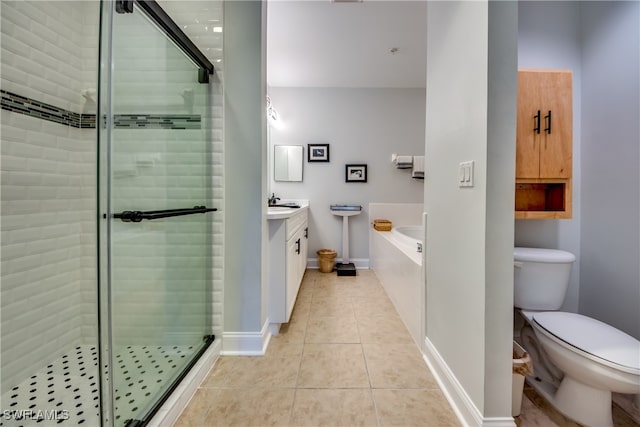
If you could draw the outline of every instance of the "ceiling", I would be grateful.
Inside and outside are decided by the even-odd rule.
[[[424,88],[426,83],[426,1],[366,0],[354,3],[333,2],[329,0],[269,0],[267,10],[267,81],[271,87],[353,87],[396,88]]]

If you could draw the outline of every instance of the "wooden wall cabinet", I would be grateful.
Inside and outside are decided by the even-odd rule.
[[[572,104],[572,72],[568,70],[532,70],[520,69],[518,73],[518,101],[517,124],[516,159],[515,214],[516,219],[550,219],[571,218],[572,168],[573,123]]]

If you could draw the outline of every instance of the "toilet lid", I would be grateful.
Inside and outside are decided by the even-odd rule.
[[[640,341],[629,335],[611,326],[597,320],[576,313],[558,312],[542,312],[532,315],[535,322],[554,336],[572,346],[592,355],[623,367],[640,370]]]
[[[569,252],[553,249],[537,248],[519,247],[515,247],[513,253],[514,259],[515,261],[526,262],[555,263],[573,263],[576,259],[575,255]]]

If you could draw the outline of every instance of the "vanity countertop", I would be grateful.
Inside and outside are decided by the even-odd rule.
[[[270,220],[286,219],[296,215],[297,214],[309,210],[309,200],[304,200],[300,199],[296,200],[290,199],[279,201],[280,204],[291,203],[295,203],[301,207],[299,208],[275,207],[268,207],[267,215],[267,219]]]

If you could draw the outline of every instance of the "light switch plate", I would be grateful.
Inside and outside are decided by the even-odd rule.
[[[459,176],[459,187],[474,187],[474,161],[466,161],[459,164],[458,178]]]

